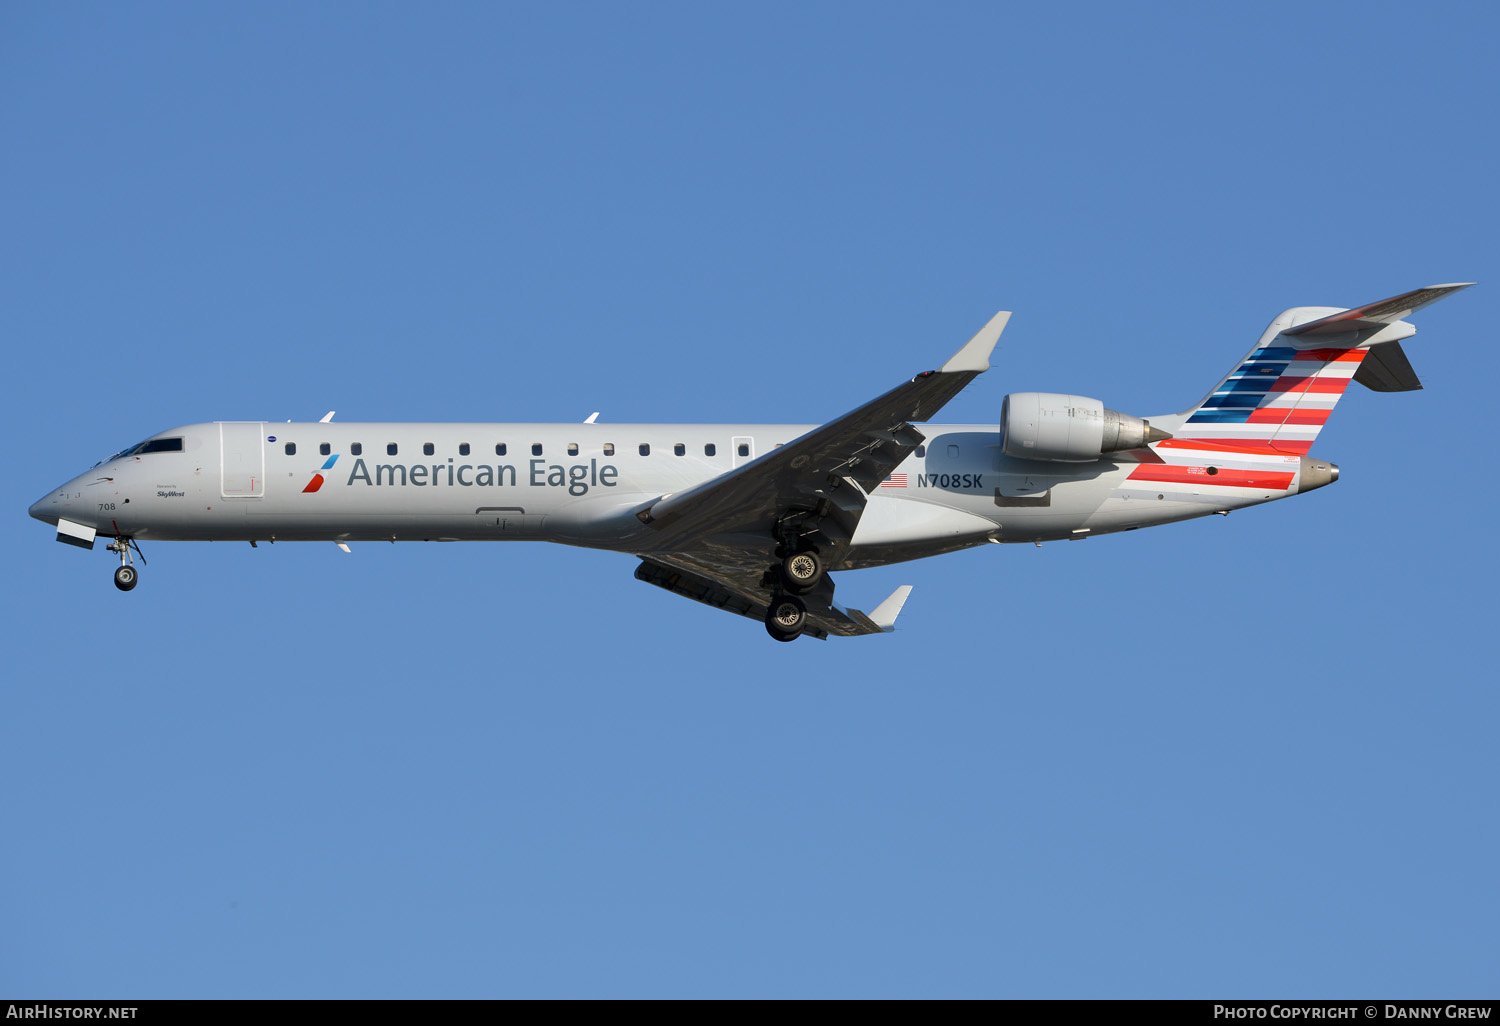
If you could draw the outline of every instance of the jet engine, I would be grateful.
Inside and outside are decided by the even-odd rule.
[[[1133,449],[1171,437],[1167,432],[1151,427],[1148,421],[1104,408],[1101,401],[1080,396],[1049,393],[1013,393],[1006,396],[1002,404],[1001,421],[1002,449],[1006,455],[1022,459],[1069,462],[1087,462],[1099,459],[1103,454]]]

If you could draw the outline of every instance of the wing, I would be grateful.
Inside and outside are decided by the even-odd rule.
[[[929,419],[989,365],[989,358],[1011,313],[999,312],[938,370],[925,372],[860,407],[728,473],[683,492],[666,495],[637,516],[652,529],[650,542],[638,552],[646,561],[636,576],[693,598],[714,588],[715,599],[698,599],[747,615],[763,615],[775,584],[770,571],[777,549],[817,548],[828,568],[836,568],[847,552],[870,492],[925,439],[910,423]],[[872,633],[884,629],[864,614],[833,605],[831,586],[807,598],[809,617],[819,630],[834,634]],[[652,564],[685,574],[683,587],[670,587]]]

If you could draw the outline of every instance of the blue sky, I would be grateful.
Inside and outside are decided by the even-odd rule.
[[[0,16],[0,307],[12,544],[4,599],[7,674],[0,695],[0,993],[41,997],[828,996],[1474,997],[1497,992],[1496,619],[1490,290],[1496,286],[1496,8],[1487,4],[1025,5],[205,5],[9,5]],[[640,585],[627,556],[535,545],[150,545],[140,588],[116,593],[109,556],[59,546],[24,510],[46,490],[117,449],[171,425],[225,419],[560,421],[825,421],[943,360],[998,308],[1015,310],[992,369],[944,411],[951,422],[994,422],[1007,391],[1075,391],[1140,416],[1179,410],[1199,399],[1286,306],[1359,304],[1439,281],[1482,283],[1422,313],[1408,351],[1428,388],[1399,396],[1351,390],[1315,450],[1344,468],[1338,485],[1289,502],[1116,538],[975,551],[843,577],[839,597],[866,608],[901,583],[916,586],[894,636],[778,646],[758,626]]]

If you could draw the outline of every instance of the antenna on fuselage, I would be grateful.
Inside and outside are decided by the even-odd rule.
[[[336,411],[331,410],[321,418],[320,417],[319,423],[328,423],[332,421]]]
[[[596,422],[596,418],[600,415],[598,411],[594,411],[589,417],[585,419],[584,424],[593,424]]]

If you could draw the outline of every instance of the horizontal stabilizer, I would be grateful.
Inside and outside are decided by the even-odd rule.
[[[1372,346],[1352,378],[1374,391],[1389,392],[1420,390],[1423,386],[1398,341]]]
[[[1436,285],[1412,291],[1398,296],[1326,316],[1282,331],[1285,336],[1322,335],[1374,329],[1401,321],[1415,311],[1470,286],[1473,282]]]

